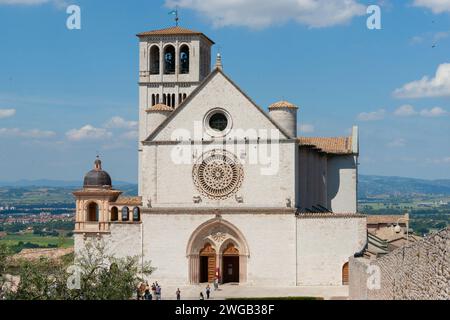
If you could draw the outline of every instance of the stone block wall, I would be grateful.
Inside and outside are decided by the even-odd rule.
[[[349,294],[351,299],[359,300],[363,299],[376,300],[450,300],[450,227],[429,236],[420,241],[398,249],[385,256],[372,261],[361,258],[351,258],[349,266],[350,278]],[[367,283],[377,276],[372,272],[379,267],[380,283],[379,289],[368,289]],[[375,266],[369,274],[367,270],[370,265]]]

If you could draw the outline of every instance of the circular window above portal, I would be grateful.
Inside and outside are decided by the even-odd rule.
[[[205,127],[208,134],[213,137],[222,137],[228,134],[232,127],[232,121],[229,113],[222,109],[212,109],[206,116],[204,122]]]

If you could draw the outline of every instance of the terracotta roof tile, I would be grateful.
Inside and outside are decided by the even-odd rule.
[[[327,137],[329,138],[323,137],[301,137],[297,139],[300,146],[310,147],[314,147],[326,153],[335,154],[353,154],[352,147],[352,137]]]
[[[304,213],[300,212],[297,214],[297,218],[304,219],[311,219],[330,218],[366,218],[366,215],[358,213]]]
[[[181,35],[199,35],[204,37],[208,40],[213,44],[215,43],[212,40],[202,33],[197,31],[187,29],[177,26],[176,27],[164,28],[166,29],[153,30],[140,33],[137,35],[138,37],[151,36],[162,36]]]
[[[277,109],[282,108],[294,109],[298,109],[298,107],[291,103],[286,101],[280,101],[273,104],[269,107],[269,110]]]
[[[401,225],[406,223],[405,219],[406,219],[410,220],[404,215],[368,215],[367,218],[367,223],[370,224],[397,224],[398,221]]]
[[[170,111],[170,112],[174,110],[173,108],[164,104],[157,104],[153,106],[146,110],[147,114],[148,112],[157,111]]]
[[[142,197],[119,197],[114,203],[110,203],[110,205],[123,205],[138,206],[142,206]]]

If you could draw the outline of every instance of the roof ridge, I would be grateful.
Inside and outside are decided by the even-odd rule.
[[[208,40],[211,44],[215,44],[216,43],[202,32],[185,28],[178,26],[174,26],[172,27],[171,27],[160,29],[145,31],[137,34],[136,36],[139,37],[152,36],[165,35],[169,36],[174,35],[198,35],[202,36]]]

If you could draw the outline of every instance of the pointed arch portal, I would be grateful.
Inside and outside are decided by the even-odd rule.
[[[217,276],[220,283],[245,283],[247,280],[247,263],[249,256],[249,249],[246,241],[242,233],[232,224],[221,218],[216,218],[206,222],[198,227],[193,233],[189,239],[186,251],[189,265],[189,281],[191,284],[206,283],[213,283]]]

